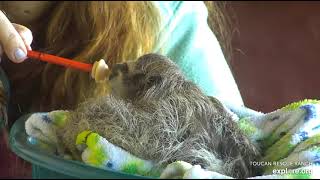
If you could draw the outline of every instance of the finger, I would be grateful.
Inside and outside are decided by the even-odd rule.
[[[20,35],[22,39],[23,40],[25,45],[27,48],[27,50],[31,50],[31,44],[33,40],[33,36],[31,30],[24,26],[19,24],[13,23],[12,23],[15,28]]]
[[[24,42],[15,28],[2,11],[0,11],[0,42],[4,51],[10,60],[11,60],[16,63],[19,63],[23,61],[27,58],[26,53],[27,55],[27,50],[26,46]]]

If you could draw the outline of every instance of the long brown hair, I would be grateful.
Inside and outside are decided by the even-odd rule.
[[[113,64],[135,59],[143,54],[152,52],[158,37],[158,30],[161,22],[159,13],[152,2],[114,1],[67,1],[58,3],[51,15],[51,19],[48,24],[44,47],[46,47],[45,51],[57,55],[91,63],[100,59],[105,59],[108,65],[112,67]],[[84,73],[70,69],[66,70],[53,65],[47,64],[43,72],[42,85],[43,101],[50,109],[61,108],[69,108],[75,105],[80,101],[91,96],[97,96],[108,92],[108,84],[98,85],[90,78],[89,73]]]
[[[227,61],[230,62],[232,58],[233,52],[232,43],[232,39],[236,29],[235,19],[233,10],[229,4],[225,1],[204,1],[205,4],[208,10],[208,23],[212,31],[213,31],[217,38],[221,46],[223,52]]]
[[[105,59],[110,67],[116,63],[137,59],[141,55],[152,52],[158,40],[159,31],[161,20],[159,12],[152,2],[147,1],[143,2],[123,1],[67,1],[58,3],[53,12],[47,25],[47,30],[44,47],[47,47],[44,51],[61,56],[91,63],[100,59]],[[48,110],[64,108],[72,108],[77,104],[87,98],[100,95],[108,92],[108,84],[97,84],[90,78],[89,74],[70,69],[66,69],[49,64],[47,64],[42,74],[42,97],[40,110]],[[205,1],[209,13],[208,22],[213,31],[216,35],[221,45],[227,59],[229,59],[231,53],[230,40],[231,35],[228,26],[228,20],[224,14],[223,5],[215,2],[209,2]]]

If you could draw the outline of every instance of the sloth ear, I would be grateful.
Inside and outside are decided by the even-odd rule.
[[[155,76],[150,76],[147,80],[146,86],[147,85],[149,87],[150,87],[156,84],[160,84],[162,81],[163,80],[161,76],[157,75],[153,75]]]

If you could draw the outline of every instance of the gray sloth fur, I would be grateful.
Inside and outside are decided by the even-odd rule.
[[[237,178],[244,178],[257,175],[258,170],[249,163],[255,161],[260,157],[259,150],[241,131],[230,115],[218,100],[212,97],[208,97],[192,82],[188,81],[176,65],[166,57],[156,54],[148,54],[141,57],[136,61],[115,65],[112,69],[110,80],[112,88],[112,93],[104,97],[88,100],[80,105],[76,110],[71,112],[70,119],[64,129],[58,132],[65,146],[74,154],[79,157],[75,144],[77,134],[85,130],[91,130],[102,136],[112,143],[140,158],[153,161],[159,166],[163,166],[178,160],[200,165],[204,168],[223,174]]]

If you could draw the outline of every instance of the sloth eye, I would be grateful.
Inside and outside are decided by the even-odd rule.
[[[143,73],[137,73],[132,76],[132,80],[139,80],[145,76],[145,74]]]
[[[158,75],[154,75],[156,76],[150,76],[147,81],[147,85],[150,85],[157,84],[161,83],[162,79],[162,77]]]

